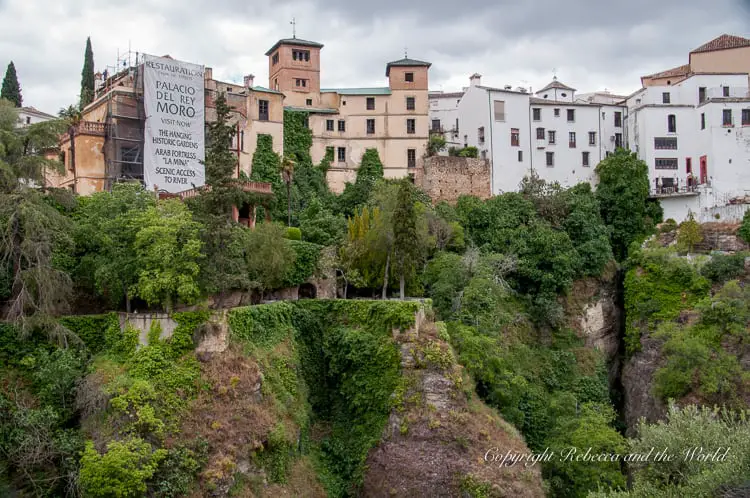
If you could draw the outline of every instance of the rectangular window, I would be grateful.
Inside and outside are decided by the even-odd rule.
[[[589,141],[589,145],[593,145],[592,146],[596,145],[596,132],[590,132],[588,133]]]
[[[311,99],[306,99],[306,105],[308,106],[312,106],[313,102],[313,100]]]
[[[374,134],[375,132],[375,119],[367,119],[366,128],[367,134]]]
[[[277,51],[272,57],[272,64],[274,65],[278,64],[279,60],[279,54]]]
[[[567,112],[567,121],[570,122],[574,122],[575,120],[575,110],[573,109],[568,109]]]
[[[729,97],[730,95],[730,90],[728,86],[724,86],[723,88],[722,86],[723,96],[724,97]]]
[[[722,122],[723,126],[732,126],[732,110],[730,109],[724,109],[722,112]]]
[[[559,108],[555,108],[554,111],[554,116],[556,117],[560,117],[560,110]]]
[[[480,145],[485,143],[485,131],[484,127],[479,127],[478,130],[478,141]]]
[[[551,130],[549,131],[548,132],[548,140],[549,144],[556,144],[556,131],[552,130]]]
[[[544,140],[545,138],[545,129],[543,128],[537,128],[536,130],[536,134],[537,140]]]
[[[701,130],[705,129],[706,125],[705,124],[706,122],[705,117],[705,113],[701,113]]]
[[[375,110],[375,98],[373,97],[367,97],[366,102],[366,109],[369,110]]]
[[[416,166],[416,149],[407,149],[407,167],[410,168],[415,168]]]
[[[405,81],[408,82],[414,82],[414,73],[412,72],[406,72],[405,75]]]
[[[569,147],[572,148],[576,148],[576,133],[574,132],[569,132]]]
[[[346,127],[345,120],[339,120],[338,123],[338,131],[340,132],[344,132],[346,131]]]
[[[668,132],[671,133],[676,133],[676,116],[671,114],[669,115],[668,116]]]
[[[533,121],[540,121],[541,119],[541,108],[533,108],[532,111],[533,117]]]
[[[546,152],[546,165],[549,167],[553,167],[554,165],[554,152]]]
[[[414,134],[416,131],[416,120],[414,119],[407,119],[406,122],[407,133],[410,134]]]
[[[297,87],[307,87],[307,80],[305,79],[296,79],[295,83]]]
[[[615,133],[615,144],[616,148],[620,148],[623,147],[622,133]]]
[[[121,162],[130,164],[135,163],[141,163],[140,154],[140,145],[134,145],[132,146],[122,146],[120,149],[120,156]]]
[[[505,121],[505,101],[495,100],[494,103],[494,117],[495,121]]]
[[[750,109],[743,109],[742,112],[742,126],[746,126],[750,125]]]
[[[614,126],[617,127],[622,127],[622,112],[618,111],[614,111]]]
[[[346,151],[345,147],[338,147],[338,162],[345,163],[346,161]]]
[[[258,100],[259,120],[262,121],[269,121],[269,100]]]
[[[518,162],[522,162],[523,160],[523,152],[524,151],[520,150],[518,152]]]
[[[520,146],[520,133],[519,129],[513,128],[511,130],[511,146],[516,146],[516,147]]]
[[[415,110],[415,97],[406,97],[406,109],[409,110]]]
[[[669,104],[671,103],[671,99],[670,94],[669,92],[663,92],[662,95],[662,100],[663,104]]]
[[[432,131],[435,132],[439,132],[441,127],[441,123],[439,119],[433,119],[432,122]]]
[[[663,169],[678,170],[678,158],[656,158],[655,161],[655,169]]]
[[[583,152],[582,153],[582,166],[586,167],[590,166],[589,161],[589,160],[590,153],[586,151]]]
[[[698,91],[698,95],[699,103],[701,103],[705,102],[706,98],[706,87],[699,87]]]
[[[677,150],[677,137],[654,137],[654,148],[660,150]]]
[[[292,52],[294,61],[302,61],[309,62],[310,58],[310,52],[307,50],[293,50]]]
[[[326,131],[334,131],[334,120],[330,119],[326,121]]]

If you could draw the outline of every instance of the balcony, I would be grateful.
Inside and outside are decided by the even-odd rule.
[[[677,188],[670,186],[668,187],[660,187],[656,189],[651,189],[649,197],[654,198],[680,197],[693,196],[699,195],[698,186],[682,186]]]
[[[538,149],[542,149],[546,148],[547,143],[546,139],[537,139],[536,142],[536,148]]]

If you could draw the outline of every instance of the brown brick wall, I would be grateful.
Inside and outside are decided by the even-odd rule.
[[[491,196],[491,182],[489,161],[476,158],[471,158],[440,156],[425,158],[423,168],[417,168],[415,176],[415,183],[429,194],[435,203],[446,201],[452,204],[456,202],[460,195],[473,195],[485,200]]]

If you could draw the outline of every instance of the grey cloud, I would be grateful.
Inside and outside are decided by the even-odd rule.
[[[690,50],[725,32],[746,35],[750,0],[633,0],[626,5],[596,0],[575,0],[564,7],[556,0],[435,0],[417,5],[399,0],[358,1],[346,0],[224,0],[220,1],[188,0],[176,4],[159,0],[133,0],[126,5],[112,0],[10,2],[0,0],[0,69],[12,58],[16,63],[26,102],[49,112],[76,101],[86,35],[91,34],[98,69],[114,62],[117,50],[125,48],[131,39],[133,49],[158,55],[164,54],[213,67],[216,77],[240,82],[242,74],[255,73],[257,84],[267,84],[267,61],[263,54],[278,38],[291,36],[290,18],[297,17],[299,37],[323,42],[321,78],[324,87],[385,85],[385,63],[402,57],[405,45],[411,57],[431,61],[431,87],[451,90],[467,85],[469,73],[482,72],[485,84],[539,86],[548,83],[555,67],[560,79],[584,92],[606,88],[627,93],[639,87],[639,76],[685,63]]]

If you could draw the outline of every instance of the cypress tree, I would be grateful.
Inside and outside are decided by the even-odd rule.
[[[2,88],[0,92],[0,98],[5,99],[13,103],[17,107],[22,107],[22,98],[21,91],[17,76],[16,70],[13,62],[11,61],[8,66],[6,72],[2,85]]]
[[[405,299],[405,285],[406,277],[412,273],[417,265],[417,261],[420,256],[420,239],[417,228],[417,215],[414,204],[414,188],[409,179],[402,179],[400,185],[397,196],[396,207],[392,218],[396,269],[400,277],[400,299]]]
[[[84,64],[83,66],[82,73],[80,99],[80,108],[82,109],[94,99],[95,86],[94,63],[93,54],[90,37],[88,37],[86,43]]]

